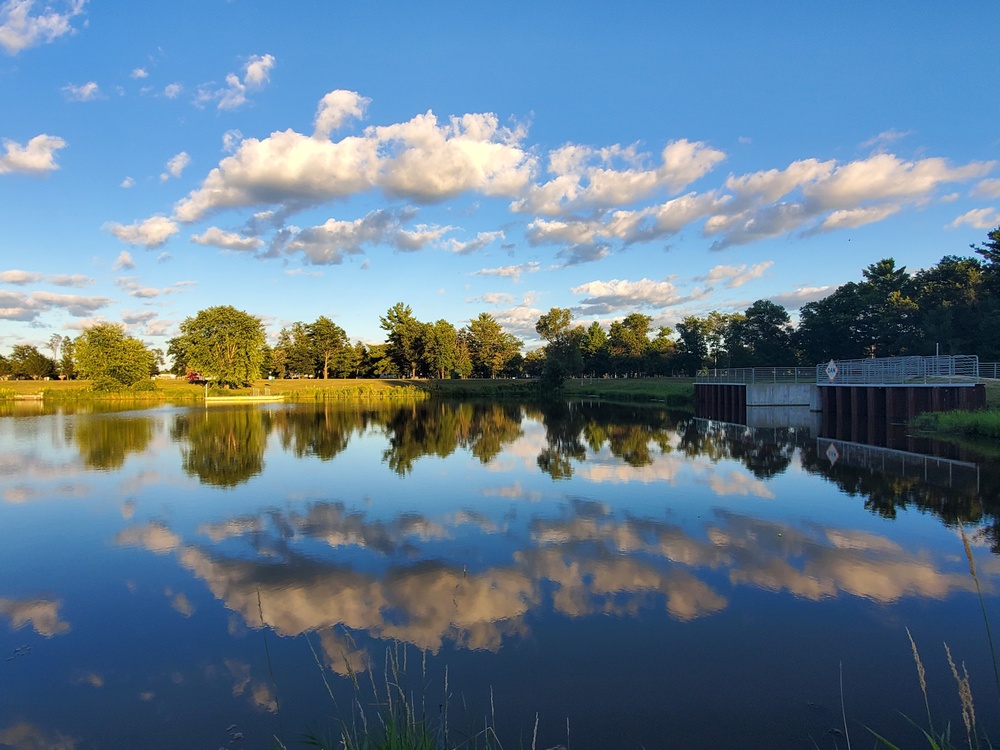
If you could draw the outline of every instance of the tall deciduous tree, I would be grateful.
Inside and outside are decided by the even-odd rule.
[[[155,365],[155,355],[139,340],[126,335],[122,327],[111,322],[87,327],[75,341],[73,347],[76,369],[83,378],[93,381],[95,388],[112,390],[132,386],[140,382],[148,380]]]
[[[343,362],[345,351],[351,347],[346,334],[343,328],[324,316],[320,316],[316,321],[307,327],[317,365],[323,379],[327,379],[332,368],[337,374],[343,374]]]
[[[423,358],[428,370],[441,379],[447,378],[455,371],[458,360],[458,332],[452,324],[444,319],[439,319],[436,323],[425,325]]]
[[[216,306],[198,312],[196,316],[185,319],[180,326],[181,332],[178,343],[189,366],[204,376],[226,387],[241,387],[249,384],[258,377],[263,360],[264,330],[260,320],[231,306]]]

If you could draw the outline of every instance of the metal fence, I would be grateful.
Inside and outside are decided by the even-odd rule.
[[[830,386],[845,385],[904,385],[909,386],[930,385],[975,385],[980,379],[980,368],[977,355],[950,355],[929,357],[904,357],[834,361],[815,366],[815,382],[819,385]]]
[[[979,362],[979,377],[982,379],[1000,379],[1000,363],[996,362],[986,363]]]
[[[805,383],[816,384],[816,370],[812,367],[757,367],[755,368],[726,368],[710,369],[697,374],[695,383],[736,384],[777,383]]]

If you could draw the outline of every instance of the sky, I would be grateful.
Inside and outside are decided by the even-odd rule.
[[[1000,70],[994,50],[1000,10],[997,2],[687,2],[342,2],[338,0],[164,0],[154,3],[96,0],[0,0],[0,354],[21,343],[43,347],[53,333],[72,336],[97,322],[123,323],[129,333],[164,351],[184,319],[214,305],[231,305],[262,319],[272,343],[283,326],[328,316],[355,341],[383,342],[379,317],[400,300],[422,321],[448,320],[459,327],[486,311],[531,349],[538,345],[534,322],[551,307],[571,308],[576,322],[608,324],[635,311],[651,316],[654,328],[711,311],[738,312],[764,298],[796,312],[887,256],[914,272],[950,255],[964,255],[1000,223]]]

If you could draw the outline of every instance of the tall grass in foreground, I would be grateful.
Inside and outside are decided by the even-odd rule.
[[[964,742],[952,738],[950,722],[941,730],[935,728],[926,679],[926,672],[915,641],[907,627],[906,632],[909,639],[926,712],[927,729],[920,727],[911,719],[905,717],[919,729],[931,750],[956,750],[962,746],[972,750],[994,748],[988,737],[981,733],[977,723],[970,677],[964,661],[959,669],[952,656],[949,646],[945,642],[944,650],[956,687],[961,706],[962,722],[965,733]],[[983,614],[985,627],[996,685],[998,702],[1000,699],[1000,671],[980,583],[970,545],[964,529],[960,525],[960,532],[971,575],[975,583]],[[873,730],[868,729],[880,744],[892,750],[901,750],[898,746]]]
[[[303,734],[297,745],[332,750],[505,750],[495,730],[496,720],[492,689],[490,693],[489,712],[464,729],[456,724],[452,708],[453,697],[446,666],[443,681],[443,695],[432,703],[433,708],[428,712],[428,686],[426,653],[422,652],[419,675],[419,688],[415,690],[410,686],[407,662],[408,649],[397,642],[394,647],[387,647],[383,673],[377,676],[371,665],[361,673],[355,670],[346,654],[343,658],[353,691],[350,706],[340,706],[328,678],[333,672],[323,665],[311,641],[305,636],[337,716],[334,725],[325,731],[313,731]],[[516,747],[537,750],[538,716],[536,716],[529,746],[522,740]],[[472,716],[463,698],[461,710],[457,712],[461,724]],[[567,721],[567,744],[551,747],[546,750],[568,750],[569,725]],[[289,746],[275,736],[275,748],[289,750]]]

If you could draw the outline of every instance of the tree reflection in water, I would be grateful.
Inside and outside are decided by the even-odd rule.
[[[148,417],[119,417],[115,418],[93,417],[86,419],[79,419],[70,423],[67,429],[78,448],[82,460],[87,467],[102,470],[117,469],[121,467],[130,453],[140,453],[146,450],[150,443],[154,433],[154,420]]]
[[[264,467],[264,454],[267,438],[273,426],[273,415],[271,411],[238,408],[232,409],[212,407],[201,411],[189,411],[176,416],[171,429],[171,436],[174,441],[181,443],[182,467],[185,472],[206,484],[222,487],[234,487],[261,473]]]

